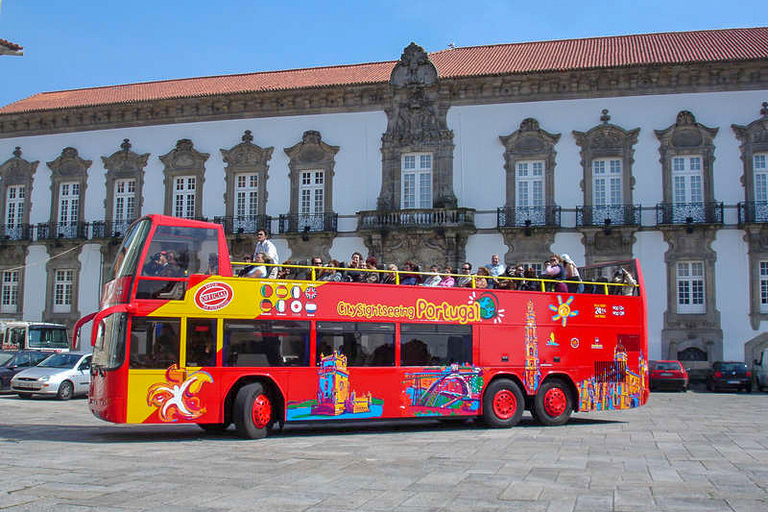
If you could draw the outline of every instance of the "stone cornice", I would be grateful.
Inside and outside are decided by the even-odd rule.
[[[348,112],[383,111],[391,105],[392,91],[388,83],[245,93],[204,97],[169,99],[127,104],[118,104],[0,115],[0,138],[5,138],[96,130],[218,120]],[[768,89],[768,61],[752,61],[748,62],[715,62],[649,66],[496,76],[440,79],[440,97],[448,100],[452,106],[570,99]]]

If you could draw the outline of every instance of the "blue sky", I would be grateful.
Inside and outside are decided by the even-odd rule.
[[[450,44],[465,46],[639,33],[749,27],[765,24],[765,0],[740,0],[735,2],[603,0],[534,2],[494,0],[327,1],[158,0],[0,0],[0,37],[23,46],[24,57],[0,56],[0,106],[40,92],[135,82],[389,60],[398,60],[403,48],[413,40],[430,52],[446,48]]]

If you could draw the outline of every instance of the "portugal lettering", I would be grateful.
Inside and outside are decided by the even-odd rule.
[[[449,322],[457,322],[461,324],[466,324],[470,322],[476,322],[481,320],[480,311],[480,307],[478,303],[453,305],[446,302],[439,304],[433,303],[422,299],[418,299],[416,305],[416,318],[420,320],[440,321]]]

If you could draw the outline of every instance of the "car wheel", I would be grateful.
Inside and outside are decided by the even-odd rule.
[[[74,391],[74,387],[71,381],[63,381],[59,386],[58,392],[56,397],[61,400],[66,401],[72,398]]]
[[[496,428],[507,427],[511,427],[518,423],[522,415],[525,404],[522,393],[516,383],[508,379],[499,379],[492,382],[486,389],[483,396],[483,419],[488,426]]]
[[[234,422],[238,432],[242,437],[253,439],[265,438],[273,419],[272,415],[273,411],[272,402],[263,385],[257,382],[245,385],[237,393],[234,405]]]
[[[550,426],[554,426],[561,425],[567,422],[571,415],[573,409],[572,398],[568,388],[562,380],[556,379],[552,379],[543,383],[534,399],[534,403],[533,407],[536,411],[536,416],[543,425]]]

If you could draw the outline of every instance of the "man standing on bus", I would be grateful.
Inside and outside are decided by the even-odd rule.
[[[267,238],[267,232],[263,229],[257,230],[257,243],[254,249],[253,259],[256,260],[256,255],[260,253],[264,253],[271,259],[273,263],[279,263],[279,259],[277,250],[274,244]],[[272,267],[276,277],[277,267]],[[271,277],[271,272],[269,272]]]

